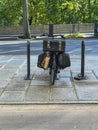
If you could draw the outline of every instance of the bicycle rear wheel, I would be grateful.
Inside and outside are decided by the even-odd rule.
[[[50,78],[51,85],[54,85],[55,81],[55,71],[52,67],[51,72],[51,80]]]
[[[50,73],[51,77],[50,80],[52,86],[55,82],[56,72],[56,66],[55,57],[52,64],[52,65],[50,69]]]

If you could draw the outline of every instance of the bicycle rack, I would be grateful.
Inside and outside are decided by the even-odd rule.
[[[73,78],[76,80],[86,80],[87,78],[87,76],[85,74],[85,45],[84,41],[82,41],[81,46],[81,73],[80,73],[76,76]]]
[[[32,75],[30,73],[30,41],[27,41],[27,74],[24,79],[27,80],[31,80],[32,79]]]

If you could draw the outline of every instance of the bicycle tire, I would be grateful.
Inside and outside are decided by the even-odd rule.
[[[53,62],[51,69],[51,75],[50,82],[51,80],[51,85],[54,85],[55,81],[56,71],[56,64],[54,59]]]
[[[53,68],[51,71],[51,80],[50,78],[51,82],[51,85],[54,85],[55,81],[55,70]]]

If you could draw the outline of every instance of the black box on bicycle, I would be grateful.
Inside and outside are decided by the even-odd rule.
[[[45,39],[47,40],[43,40],[43,51],[62,51],[60,52],[65,51],[65,48],[66,44],[65,40],[57,39]]]

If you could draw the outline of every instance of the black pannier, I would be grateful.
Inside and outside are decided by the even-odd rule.
[[[55,51],[64,52],[65,50],[65,43],[66,45],[65,40],[63,40],[57,39],[59,40],[55,39],[46,39],[48,40],[43,40],[43,51]]]
[[[58,64],[61,70],[62,69],[63,69],[70,66],[71,65],[70,60],[69,54],[64,53],[60,53],[62,54],[59,54],[58,60]]]
[[[44,69],[48,69],[50,62],[50,55],[45,53],[43,53],[39,55],[38,58],[37,66]]]

